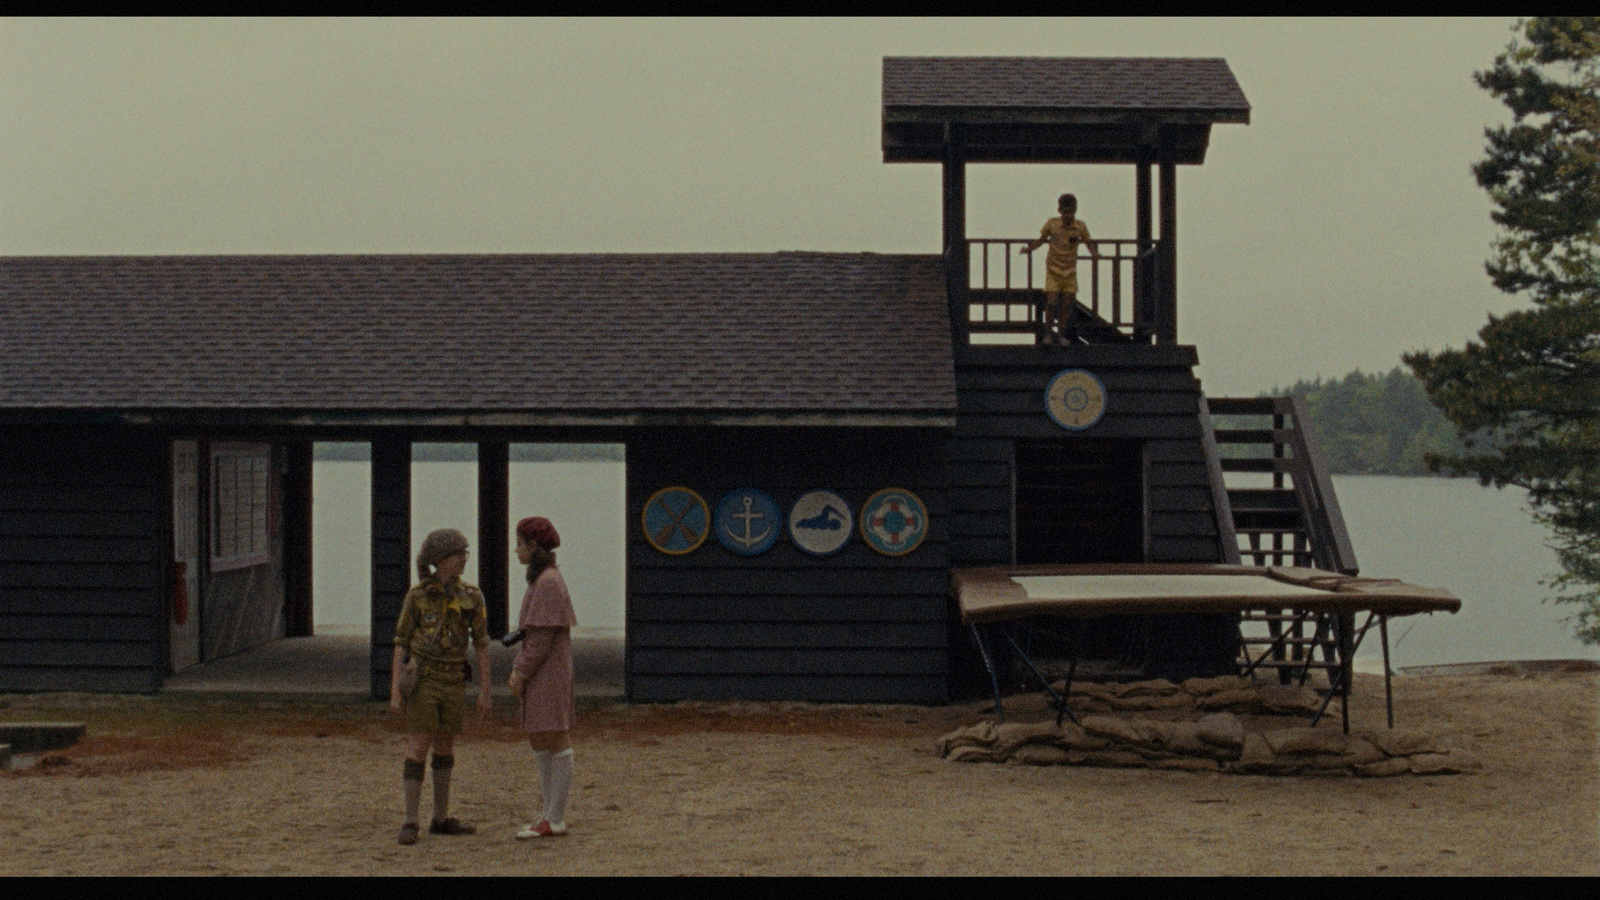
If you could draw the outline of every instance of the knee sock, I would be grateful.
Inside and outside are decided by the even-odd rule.
[[[425,767],[423,762],[406,759],[403,768],[403,780],[405,803],[405,823],[415,825],[418,821],[418,812]]]
[[[566,807],[568,802],[574,771],[573,750],[569,748],[552,754],[551,763],[551,791],[546,795],[545,806],[545,818],[553,824],[564,823]]]
[[[453,755],[445,756],[436,754],[432,756],[433,778],[433,821],[443,821],[448,816],[449,789],[454,760]]]
[[[552,791],[552,751],[535,750],[534,754],[538,768],[542,807],[540,813],[535,817],[535,821],[548,818],[549,803]]]

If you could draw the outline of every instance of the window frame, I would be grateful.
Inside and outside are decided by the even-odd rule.
[[[209,473],[210,477],[209,554],[210,571],[217,572],[246,568],[271,563],[272,557],[274,498],[272,446],[266,443],[229,442],[212,444],[210,448]],[[249,494],[248,501],[241,506],[239,499],[241,487]],[[241,529],[249,533],[249,541],[241,546]],[[249,464],[241,474],[240,462]]]

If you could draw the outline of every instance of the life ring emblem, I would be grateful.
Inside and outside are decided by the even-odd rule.
[[[1045,393],[1045,405],[1050,418],[1060,427],[1076,431],[1088,429],[1098,423],[1106,410],[1107,395],[1103,384],[1093,373],[1080,369],[1068,369],[1057,374],[1050,381]]]
[[[928,533],[928,518],[925,505],[915,494],[900,488],[889,488],[872,495],[862,507],[860,530],[865,543],[878,553],[888,556],[902,556],[916,549]]]

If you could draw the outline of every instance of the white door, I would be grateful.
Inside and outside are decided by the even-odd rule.
[[[193,441],[176,441],[173,445],[173,557],[175,568],[173,581],[174,595],[168,602],[171,671],[177,672],[200,661],[199,568],[199,472],[198,443]]]

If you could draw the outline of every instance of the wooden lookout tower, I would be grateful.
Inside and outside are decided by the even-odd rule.
[[[1006,564],[1181,562],[1227,562],[1234,547],[1218,473],[1208,463],[1196,349],[1178,342],[1177,166],[1203,163],[1213,123],[1248,123],[1250,106],[1225,60],[1181,58],[886,58],[883,63],[883,154],[885,162],[938,162],[943,172],[943,252],[958,397],[957,424],[948,442],[951,563],[955,567]],[[1073,343],[1053,347],[1042,342],[1043,267],[1018,251],[1027,238],[972,238],[967,235],[966,167],[968,163],[1122,164],[1135,167],[1135,234],[1097,240],[1097,257],[1080,259],[1078,306],[1072,313]],[[1153,675],[1211,674],[1232,669],[1237,627],[1226,617],[1166,617],[1142,635]]]

